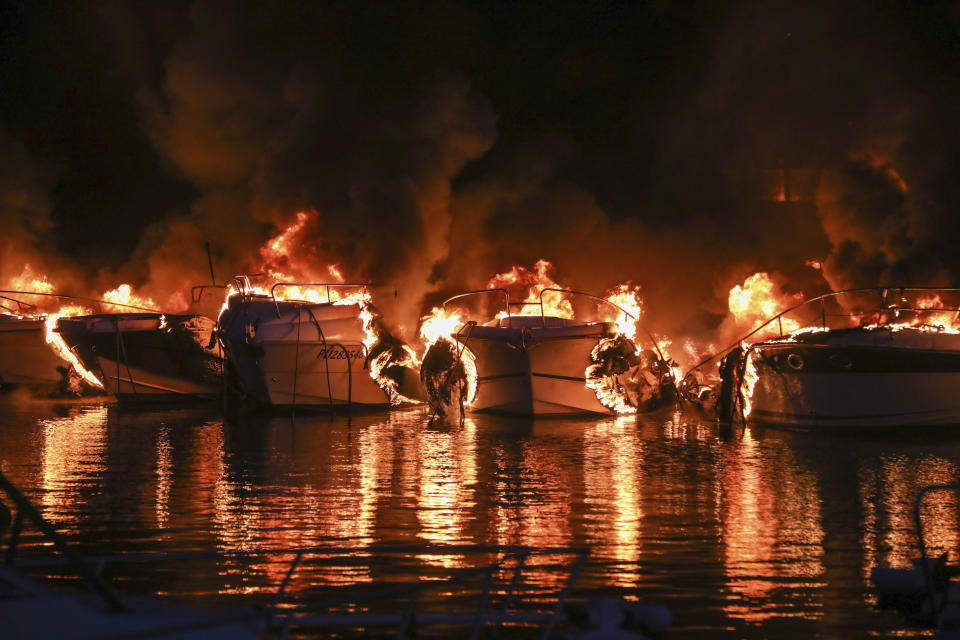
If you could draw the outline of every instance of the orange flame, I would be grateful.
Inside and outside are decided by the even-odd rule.
[[[55,331],[57,320],[61,317],[83,315],[90,313],[89,309],[76,305],[64,305],[57,313],[46,315],[44,324],[45,330],[45,341],[61,359],[69,363],[81,378],[92,386],[103,389],[103,384],[92,372],[85,368],[77,357],[66,344],[60,334]]]
[[[775,293],[775,286],[769,275],[764,272],[758,272],[747,278],[742,285],[735,285],[730,291],[728,299],[728,306],[738,325],[748,326],[752,329],[758,326],[773,316],[786,310],[803,298],[803,293],[792,295]],[[795,320],[783,317],[781,321],[784,332],[788,333],[799,329],[800,325]]]
[[[464,345],[458,345],[454,337],[458,331],[465,323],[460,312],[456,310],[447,310],[442,307],[433,307],[430,314],[421,318],[421,324],[419,334],[424,344],[424,355],[431,346],[442,339],[449,342],[460,355],[467,381],[467,386],[465,404],[469,406],[477,394],[478,376],[476,364],[476,357],[471,350]]]
[[[30,264],[25,264],[21,274],[10,279],[8,288],[20,291],[29,291],[43,293],[52,293],[54,289],[53,284],[49,282],[45,274],[36,274],[32,269]]]
[[[106,292],[102,295],[102,299],[107,302],[122,305],[152,309],[156,309],[157,305],[151,298],[139,296],[133,293],[133,289],[131,285],[124,283],[113,289]],[[129,311],[130,309],[123,307],[119,307],[119,311]]]
[[[640,286],[633,286],[630,282],[619,285],[606,293],[605,299],[621,309],[615,321],[616,329],[618,333],[632,340],[636,340],[638,323],[643,311],[643,301],[640,295]]]
[[[518,305],[509,312],[514,315],[540,315],[541,294],[545,288],[562,288],[550,277],[549,272],[554,268],[551,262],[541,259],[536,262],[532,271],[524,267],[517,265],[513,266],[510,271],[492,275],[487,284],[487,289],[503,288],[509,290],[526,289],[526,297],[521,301],[535,304]],[[573,307],[568,297],[561,293],[554,293],[543,298],[543,315],[552,317],[573,318]],[[497,318],[506,317],[506,313],[500,313]]]

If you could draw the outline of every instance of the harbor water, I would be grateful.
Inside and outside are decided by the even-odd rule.
[[[675,615],[669,638],[841,638],[928,635],[893,613],[876,610],[868,579],[874,566],[907,566],[918,553],[911,505],[921,486],[956,480],[960,466],[960,434],[949,429],[842,433],[797,432],[749,427],[729,432],[697,414],[671,411],[641,416],[533,420],[469,414],[463,422],[430,424],[428,412],[418,408],[334,417],[306,414],[275,416],[237,410],[225,421],[219,407],[133,409],[99,401],[60,404],[14,396],[0,399],[0,463],[3,471],[81,551],[92,554],[324,546],[514,544],[542,547],[589,546],[591,556],[573,595],[601,593],[666,605]],[[164,594],[185,596],[225,584],[205,563],[185,563],[174,571],[142,572],[136,586]],[[957,559],[960,508],[954,495],[936,494],[923,512],[929,544]],[[243,588],[252,591],[275,585],[279,576],[255,568],[244,577]],[[458,563],[456,557],[421,557],[411,564]],[[352,579],[369,580],[359,562]]]

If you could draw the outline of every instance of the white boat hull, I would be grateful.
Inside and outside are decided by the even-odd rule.
[[[58,369],[69,365],[59,358],[45,340],[43,320],[19,319],[0,324],[0,384],[39,386],[54,386],[61,382],[62,376]]]
[[[751,418],[756,421],[791,426],[842,428],[853,427],[960,424],[960,372],[954,373],[855,373],[791,374],[761,377],[754,390]]]
[[[826,332],[796,341],[773,341],[752,347],[750,358],[758,377],[750,401],[750,420],[779,425],[828,428],[960,424],[960,336],[908,330],[867,329]]]
[[[295,344],[262,342],[263,355],[257,369],[262,377],[261,384],[267,395],[265,401],[275,405],[311,405],[338,404],[387,405],[388,400],[384,392],[370,376],[370,372],[365,360],[365,349],[361,343],[339,343],[327,345],[328,357],[324,358],[324,344],[316,342],[301,342],[299,347]],[[349,361],[345,352],[349,353]]]
[[[352,404],[389,406],[389,397],[371,377],[366,348],[363,344],[364,333],[357,305],[340,305],[297,303],[282,303],[279,308],[271,301],[255,298],[249,302],[237,303],[221,316],[221,336],[242,390],[256,401],[273,406],[323,406]]]
[[[465,341],[476,357],[477,377],[477,394],[469,406],[471,410],[527,415],[558,415],[588,413],[608,414],[612,411],[600,403],[594,391],[586,386],[585,372],[590,363],[590,353],[602,337],[601,333],[530,339],[525,348],[518,348],[512,335],[505,332],[501,338],[492,331],[479,329]]]

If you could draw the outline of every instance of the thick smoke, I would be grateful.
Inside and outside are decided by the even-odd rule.
[[[304,251],[313,259],[315,270],[300,269],[291,276],[314,281],[329,281],[326,265],[337,264],[348,281],[367,280],[398,285],[406,323],[413,328],[434,262],[446,255],[445,239],[450,227],[451,182],[466,164],[489,149],[495,138],[495,118],[488,103],[460,74],[439,74],[376,92],[367,83],[385,83],[382,77],[351,76],[331,55],[323,38],[291,37],[287,31],[296,21],[269,17],[274,29],[261,26],[260,15],[217,3],[198,3],[192,10],[192,32],[176,45],[167,63],[162,93],[153,99],[148,118],[152,138],[172,164],[202,192],[189,214],[153,228],[140,249],[149,265],[149,286],[172,289],[187,275],[206,281],[201,245],[204,237],[216,248],[218,266],[226,276],[258,269],[258,248],[267,236],[292,223],[299,211],[316,210],[319,214],[293,251]]]
[[[34,278],[46,273],[48,278],[57,278],[62,282],[68,275],[67,265],[52,249],[51,232],[55,225],[51,213],[53,205],[50,193],[56,177],[52,167],[30,156],[23,144],[11,137],[7,131],[0,126],[0,237],[0,289],[22,289],[29,286]]]
[[[756,271],[773,273],[785,299],[841,287],[881,284],[956,284],[960,264],[951,241],[958,231],[956,173],[959,133],[953,112],[958,96],[957,11],[934,4],[918,7],[854,2],[823,5],[747,1],[732,4],[660,3],[597,7],[576,2],[552,12],[500,3],[459,6],[374,3],[285,3],[268,7],[252,3],[204,0],[163,10],[102,7],[77,19],[115,53],[98,62],[114,70],[135,98],[141,142],[161,158],[162,170],[191,186],[189,197],[144,218],[139,243],[124,268],[100,271],[94,284],[102,289],[128,279],[166,308],[182,307],[189,285],[209,282],[204,242],[211,243],[218,281],[263,267],[258,248],[306,212],[313,212],[292,250],[301,252],[293,278],[327,280],[327,265],[338,264],[346,279],[397,284],[401,303],[391,316],[412,337],[417,316],[447,295],[483,286],[491,274],[546,258],[556,265],[556,281],[597,294],[628,279],[643,286],[649,327],[680,342],[688,335],[714,342],[729,333],[728,291]],[[21,231],[34,241],[49,229],[52,173],[41,173],[16,182],[34,186],[40,213]],[[822,271],[806,266],[811,259],[824,262]],[[0,137],[4,157],[12,144]]]

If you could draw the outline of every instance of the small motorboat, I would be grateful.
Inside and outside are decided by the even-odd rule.
[[[776,315],[751,333],[771,329],[784,315],[801,316],[813,306],[818,324],[749,344],[750,335],[736,345],[720,363],[721,388],[717,398],[717,413],[723,421],[742,416],[758,423],[823,428],[960,424],[960,332],[951,326],[950,319],[958,310],[909,304],[904,296],[924,292],[956,290],[922,288],[900,289],[852,289],[819,296]],[[881,293],[879,310],[850,312],[836,302],[839,295],[861,296],[873,292]],[[848,326],[830,327],[838,321]],[[890,294],[900,292],[895,300]]]
[[[543,294],[582,298],[613,308],[616,313],[631,317],[625,310],[600,297],[567,289],[543,288],[538,301],[511,302],[507,289],[492,288],[462,294],[445,300],[443,307],[463,303],[465,298],[503,294],[506,307],[491,320],[465,323],[448,339],[434,342],[425,354],[421,374],[432,403],[440,412],[455,394],[470,410],[539,416],[591,413],[607,414],[637,411],[637,407],[650,408],[663,399],[664,379],[671,375],[666,360],[655,352],[642,352],[633,341],[619,333],[614,322],[581,320],[549,314],[544,305]],[[459,373],[449,373],[459,365]]]
[[[63,317],[57,320],[56,331],[87,369],[98,375],[108,391],[123,400],[156,400],[176,398],[212,398],[221,393],[223,387],[221,350],[214,334],[216,323],[209,318],[199,315],[170,315],[158,313],[132,312]]]
[[[408,349],[386,332],[370,302],[369,285],[334,283],[275,283],[268,292],[251,286],[248,277],[238,277],[219,320],[219,335],[242,391],[260,403],[275,406],[393,405],[421,396],[415,363]],[[277,289],[286,288],[292,296],[305,289],[325,292],[322,301],[314,301],[277,298]]]

